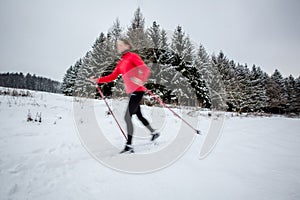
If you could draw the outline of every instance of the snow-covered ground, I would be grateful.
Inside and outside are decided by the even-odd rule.
[[[167,167],[152,173],[137,174],[123,173],[112,169],[101,164],[82,145],[74,119],[73,98],[61,95],[41,92],[32,92],[34,97],[22,97],[0,96],[0,119],[1,123],[0,142],[0,199],[58,200],[105,199],[128,199],[132,200],[139,199],[228,199],[263,200],[300,199],[300,120],[276,116],[272,117],[231,117],[227,114],[222,129],[222,136],[211,154],[204,159],[199,159],[199,154],[212,120],[203,113],[193,119],[200,121],[198,125],[204,134],[194,138],[191,145],[181,158]],[[97,121],[106,124],[103,133],[109,130],[116,135],[107,138],[118,148],[122,149],[124,141],[111,116],[106,116],[104,101],[95,101]],[[163,131],[157,145],[146,149],[150,151],[168,145],[168,141],[172,139],[172,133]],[[42,123],[26,121],[29,108],[34,118],[37,112],[42,112]],[[180,121],[171,119],[165,125],[164,130],[174,130]],[[150,117],[158,112],[151,112],[152,109],[160,109],[143,107],[144,113]],[[124,128],[123,111],[115,111]],[[120,102],[110,101],[114,106]],[[134,144],[139,144],[137,138]],[[123,155],[132,157],[136,155]]]

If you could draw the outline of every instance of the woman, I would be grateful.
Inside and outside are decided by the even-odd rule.
[[[90,77],[90,80],[96,83],[105,83],[110,82],[114,80],[121,74],[125,85],[126,92],[129,96],[129,102],[127,110],[125,115],[125,119],[127,126],[127,142],[123,151],[119,152],[121,153],[128,152],[133,153],[134,151],[132,145],[133,128],[132,119],[132,115],[136,114],[138,118],[143,124],[150,131],[152,136],[150,141],[153,141],[158,138],[160,134],[153,129],[150,125],[148,121],[144,118],[141,112],[140,105],[140,101],[142,100],[145,90],[144,81],[148,75],[146,72],[143,76],[144,69],[150,70],[148,68],[142,60],[139,55],[131,52],[132,46],[127,39],[119,39],[116,45],[118,53],[121,54],[121,59],[114,70],[110,75],[98,78]],[[141,79],[137,78],[136,74],[142,75]]]

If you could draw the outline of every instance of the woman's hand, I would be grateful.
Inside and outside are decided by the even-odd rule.
[[[99,79],[94,77],[94,76],[91,76],[90,79],[90,81],[96,84],[97,83],[97,79]]]

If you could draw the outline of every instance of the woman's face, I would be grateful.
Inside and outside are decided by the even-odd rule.
[[[117,52],[120,54],[125,51],[130,49],[129,45],[126,44],[122,41],[118,40],[116,45],[117,49]]]

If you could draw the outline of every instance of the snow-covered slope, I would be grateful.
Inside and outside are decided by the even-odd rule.
[[[140,174],[131,174],[118,172],[103,165],[93,158],[82,145],[74,121],[73,98],[60,95],[41,92],[32,92],[33,97],[22,97],[0,96],[0,119],[1,123],[0,142],[0,199],[28,199],[32,200],[39,199],[47,200],[84,199],[128,199],[132,200],[139,199],[239,199],[251,200],[270,199],[300,199],[300,120],[281,117],[253,117],[243,118],[226,116],[222,136],[212,153],[204,159],[199,160],[199,153],[212,119],[203,114],[196,118],[204,135],[195,138],[192,144],[179,160],[168,167],[152,173]],[[107,139],[112,140],[116,148],[121,149],[124,141],[111,116],[105,116],[106,109],[103,101],[95,101],[95,105],[99,111],[96,115],[98,120],[107,125],[117,135]],[[42,122],[26,122],[29,108],[34,118],[37,112],[42,113]],[[172,135],[164,131],[160,139],[163,145],[168,145],[168,140],[172,140]],[[176,127],[178,122],[174,120],[165,124],[170,127]],[[123,111],[116,111],[123,127]],[[145,114],[149,116],[153,114],[148,108],[144,107]],[[154,152],[161,145],[153,146]]]

